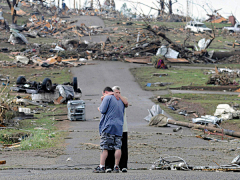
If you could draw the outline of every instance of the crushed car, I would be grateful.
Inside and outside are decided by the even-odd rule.
[[[41,82],[31,81],[27,81],[25,77],[26,76],[19,76],[16,82],[16,86],[10,88],[12,91],[23,92],[27,93],[32,94],[32,101],[43,103],[41,102],[54,102],[55,104],[59,104],[65,102],[69,101],[67,100],[80,99],[81,97],[82,92],[81,90],[78,86],[77,77],[74,77],[72,82],[69,82],[61,84],[60,85],[55,83],[53,84],[50,78],[46,78]]]

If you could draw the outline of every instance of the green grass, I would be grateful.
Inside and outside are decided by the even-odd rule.
[[[137,81],[144,90],[161,90],[171,88],[175,88],[183,86],[190,86],[188,85],[197,86],[202,86],[206,85],[206,83],[210,75],[206,74],[207,70],[195,69],[187,69],[189,70],[183,69],[177,69],[172,68],[168,69],[157,69],[153,67],[141,67],[139,68],[134,68],[130,70],[131,72],[135,77]],[[171,83],[170,85],[162,86],[161,86],[156,85],[155,87],[153,83],[158,83],[157,82],[167,83]],[[153,76],[154,73],[167,74],[167,76]],[[152,86],[150,87],[146,87],[147,83],[152,83]]]
[[[27,138],[21,142],[21,146],[20,146],[22,150],[43,149],[50,148],[52,147],[55,147],[60,144],[59,143],[64,141],[64,139],[62,137],[62,132],[49,131],[43,130],[39,130],[37,131],[33,131],[35,132],[31,133],[30,137]]]
[[[0,61],[10,61],[8,62],[13,61],[13,58],[11,58],[10,59],[9,54],[5,53],[0,53]]]

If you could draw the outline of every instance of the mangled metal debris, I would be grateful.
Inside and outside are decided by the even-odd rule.
[[[172,156],[166,155],[168,156],[164,155],[166,156],[161,156],[158,160],[154,162],[150,168],[150,170],[190,170],[189,166],[186,162],[185,160],[180,157],[176,156]]]
[[[59,104],[69,101],[67,100],[80,99],[81,97],[81,90],[78,86],[77,77],[74,77],[72,82],[65,83],[61,85],[56,84],[55,82],[53,85],[51,79],[47,78],[46,78],[41,82],[31,81],[27,81],[25,77],[20,75],[17,79],[16,83],[17,87],[13,87],[9,88],[13,91],[22,92],[32,94],[31,100],[23,99],[17,99],[15,103],[33,104],[37,105],[46,102],[54,102],[55,104]]]
[[[211,166],[194,166],[187,164],[187,162],[182,158],[177,156],[161,155],[159,159],[158,160],[154,162],[150,168],[150,170],[171,170],[190,171],[218,171],[229,172],[227,171],[236,172],[240,172],[240,157],[239,155],[233,159],[231,163],[225,165]]]
[[[202,116],[198,118],[192,118],[192,123],[199,124],[208,124],[210,123],[219,125],[220,123],[221,125],[222,119],[220,118],[215,117],[217,116],[206,115],[204,116]]]

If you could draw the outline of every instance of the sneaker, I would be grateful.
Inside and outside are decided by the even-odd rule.
[[[111,168],[107,168],[106,171],[106,173],[111,173],[112,171],[112,169]]]
[[[122,168],[122,172],[125,173],[127,172],[127,168]]]
[[[119,173],[119,166],[115,166],[113,170],[113,173]]]
[[[100,168],[100,166],[97,166],[93,171],[93,173],[105,173],[105,167]]]

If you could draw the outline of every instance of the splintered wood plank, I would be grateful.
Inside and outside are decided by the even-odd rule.
[[[6,164],[6,160],[0,160],[0,164]]]

